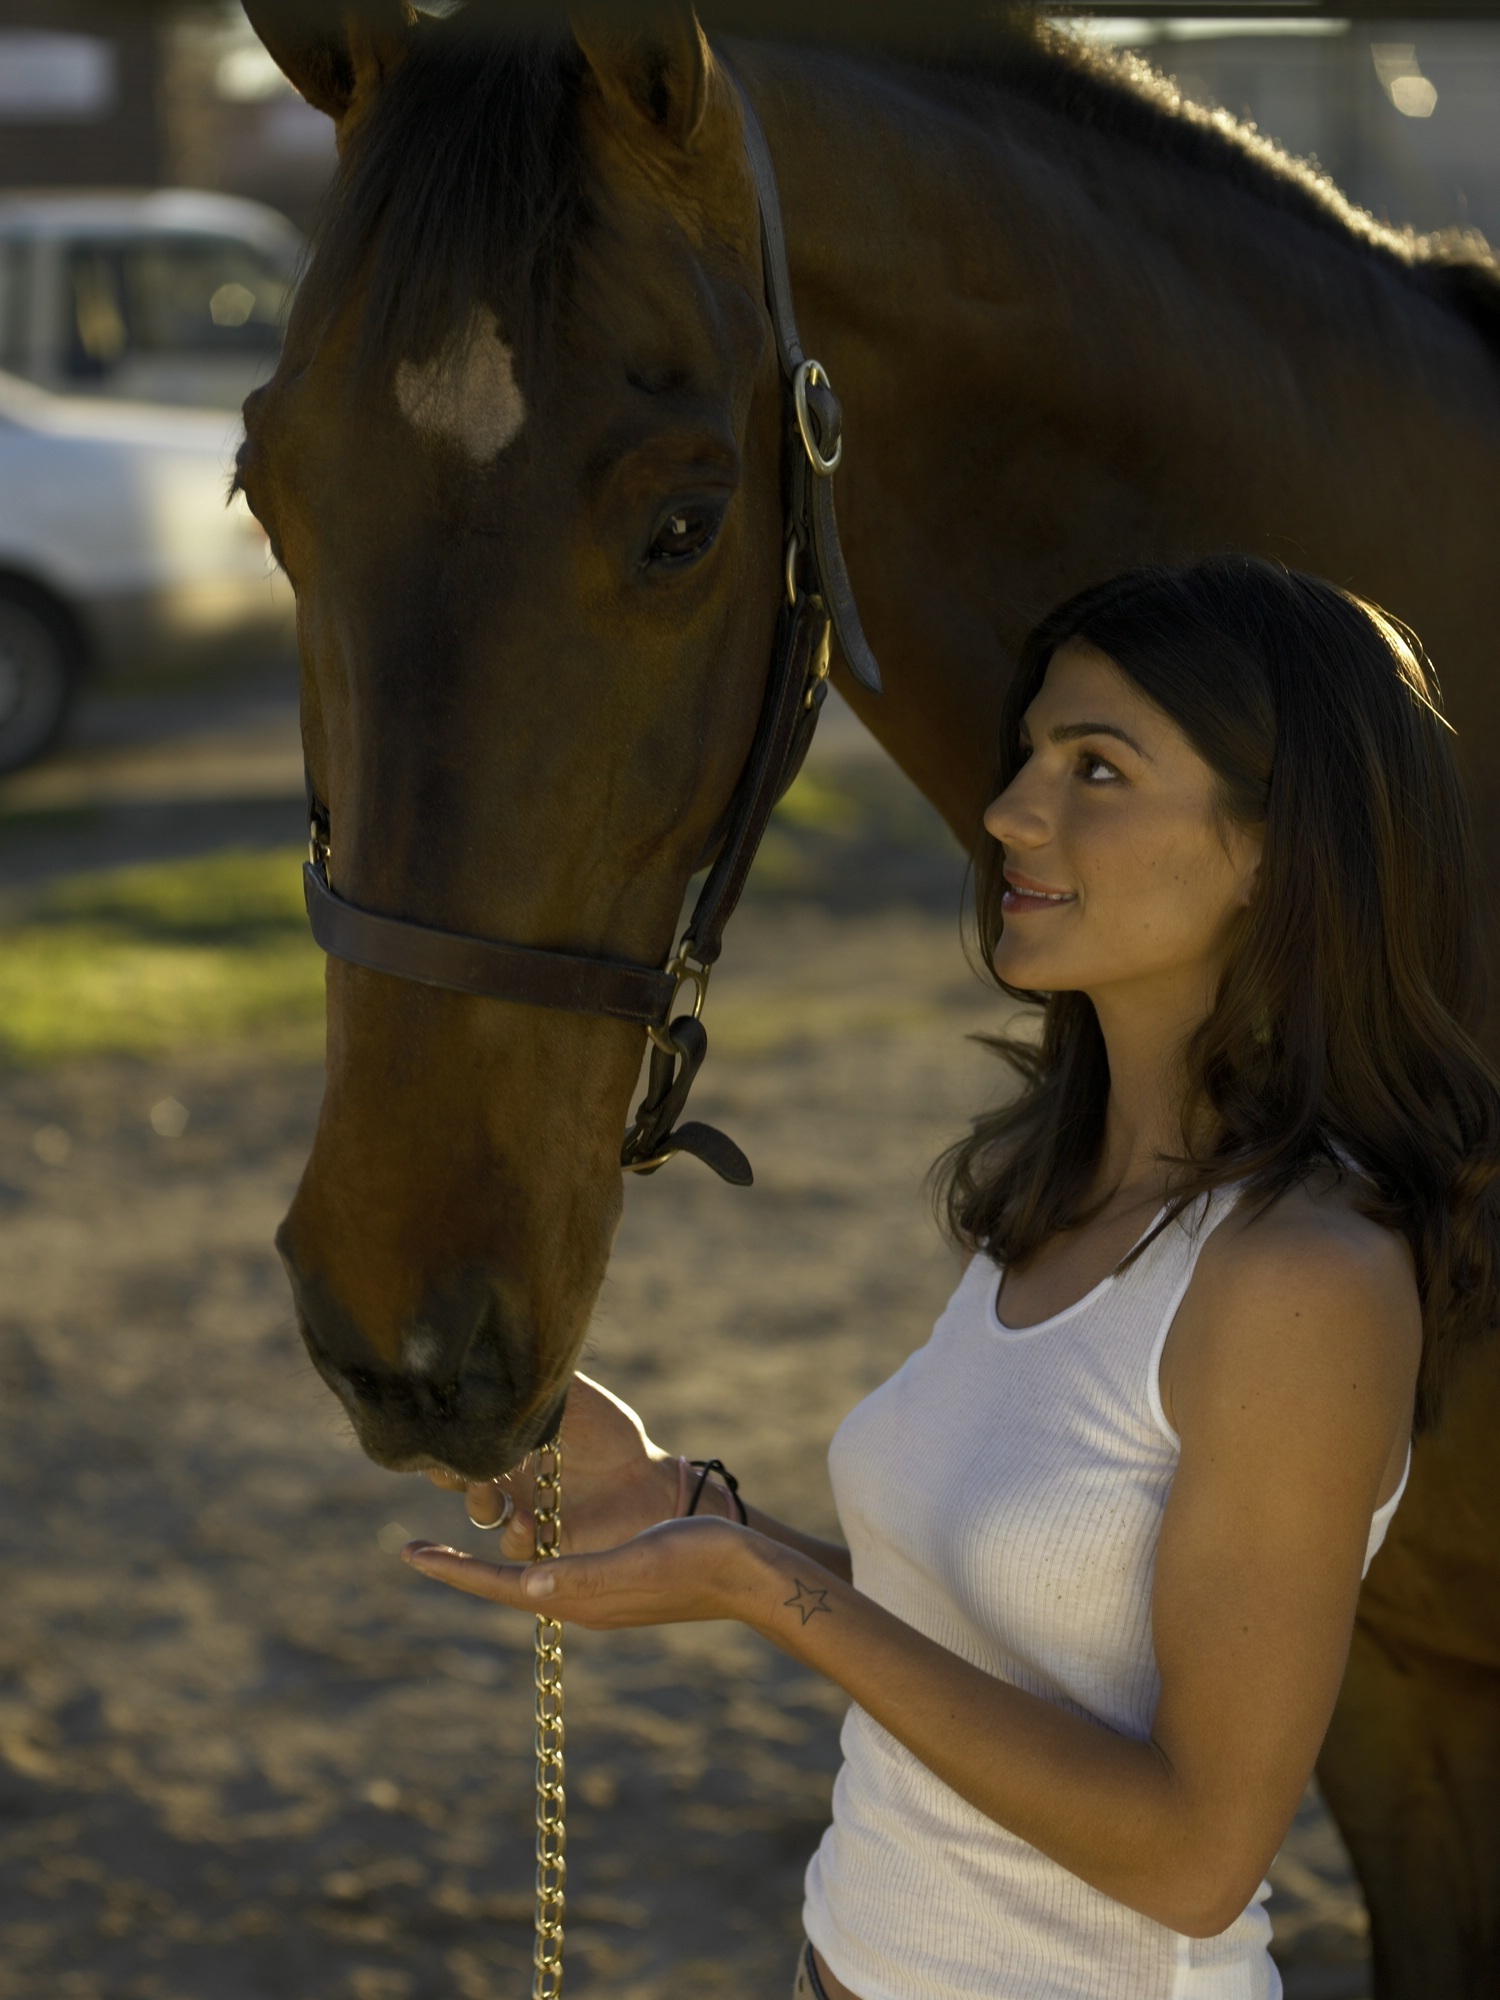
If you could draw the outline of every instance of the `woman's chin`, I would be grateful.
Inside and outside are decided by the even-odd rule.
[[[993,964],[996,975],[1004,984],[1029,992],[1048,993],[1064,989],[1068,982],[1057,977],[1058,967],[1048,964],[1043,954],[1001,948],[995,953]]]

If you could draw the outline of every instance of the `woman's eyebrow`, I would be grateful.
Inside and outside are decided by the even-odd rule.
[[[1096,735],[1105,735],[1122,741],[1146,761],[1151,761],[1150,754],[1145,751],[1138,741],[1123,729],[1111,723],[1099,721],[1082,721],[1074,723],[1061,724],[1048,731],[1050,741],[1061,744]]]

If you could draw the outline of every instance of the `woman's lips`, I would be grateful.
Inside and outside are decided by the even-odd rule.
[[[1002,911],[1006,916],[1034,913],[1066,906],[1076,902],[1076,895],[1072,892],[1062,891],[1015,871],[1005,870],[1007,888],[1002,901]]]

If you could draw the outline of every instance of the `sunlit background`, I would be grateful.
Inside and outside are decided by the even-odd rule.
[[[299,250],[333,166],[331,128],[287,87],[235,6],[128,15],[0,0],[0,1426],[5,1619],[0,1624],[0,1995],[7,2000],[204,2000],[266,1994],[337,2000],[511,1999],[528,1964],[526,1641],[462,1601],[417,1594],[389,1558],[407,1532],[459,1534],[450,1503],[364,1463],[302,1361],[269,1237],[294,1185],[318,1102],[323,967],[301,917],[302,778],[289,596],[247,511],[224,500],[242,396],[272,369]],[[925,1209],[921,1174],[991,1081],[964,1035],[995,1018],[956,942],[963,863],[929,809],[838,710],[773,826],[714,994],[706,1115],[722,1115],[756,1161],[755,1195],[727,1194],[687,1163],[635,1189],[599,1321],[595,1364],[675,1449],[724,1451],[758,1499],[829,1527],[821,1454],[837,1417],[922,1337],[949,1270]],[[577,1648],[572,1675],[576,1978],[582,1990],[644,2000],[689,1990],[742,2000],[784,1990],[801,1866],[825,1813],[838,1707],[828,1690],[742,1639],[672,1634]],[[1188,98],[1247,117],[1392,223],[1500,232],[1500,24],[1110,18],[1069,24],[1158,65]],[[1291,2000],[1368,2000],[1364,1917],[1331,1828],[1311,1798],[1276,1872],[1278,1944]]]

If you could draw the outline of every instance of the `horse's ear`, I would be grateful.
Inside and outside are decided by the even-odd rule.
[[[595,5],[576,8],[571,15],[574,35],[609,107],[623,121],[641,124],[683,149],[691,147],[700,129],[708,97],[709,53],[690,0],[668,0],[640,14],[627,17]]]
[[[306,101],[333,119],[341,137],[369,106],[385,77],[403,60],[415,18],[407,0],[305,0],[244,0],[246,14],[269,53]]]

